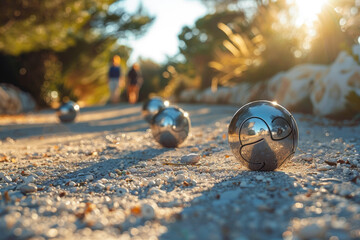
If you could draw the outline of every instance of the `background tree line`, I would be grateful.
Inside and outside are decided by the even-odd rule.
[[[358,43],[359,30],[359,0],[329,0],[314,25],[316,34],[308,39],[307,25],[295,25],[296,3],[286,0],[215,0],[209,1],[201,0],[209,9],[209,14],[198,19],[193,26],[185,26],[179,34],[179,54],[168,59],[166,63],[160,64],[148,59],[139,59],[144,80],[140,95],[142,100],[152,93],[156,93],[168,97],[176,95],[186,88],[203,88],[229,85],[243,81],[254,83],[266,80],[278,72],[286,70],[300,63],[315,63],[330,64],[341,50],[349,50],[354,43]],[[60,0],[52,1],[30,0],[4,0],[0,9],[0,81],[13,83],[34,96],[40,106],[48,106],[56,97],[59,101],[65,98],[80,99],[88,104],[105,102],[107,94],[106,76],[109,60],[113,54],[119,54],[123,60],[123,70],[131,51],[129,47],[117,45],[117,39],[132,36],[139,36],[144,33],[154,19],[146,14],[141,8],[134,14],[127,13],[120,6],[121,0]]]
[[[197,20],[194,27],[184,27],[179,35],[180,45],[180,53],[186,60],[176,64],[182,65],[179,76],[186,75],[193,76],[193,80],[199,82],[184,87],[199,86],[203,88],[220,85],[229,85],[244,81],[255,83],[259,81],[265,81],[280,71],[285,71],[298,64],[305,63],[328,64],[334,61],[341,50],[350,51],[353,44],[358,44],[360,34],[359,21],[359,1],[353,0],[329,0],[314,23],[315,35],[309,38],[308,33],[308,26],[304,25],[296,26],[296,6],[295,2],[284,0],[269,1],[265,0],[216,0],[210,1],[202,0],[209,8],[211,13]]]
[[[109,61],[114,54],[122,56],[124,65],[129,56],[131,49],[125,46],[121,46],[116,43],[118,38],[130,37],[128,35],[141,35],[154,19],[149,16],[140,8],[137,13],[131,15],[121,8],[118,0],[57,0],[53,1],[31,0],[5,0],[1,2],[0,17],[0,81],[12,83],[31,94],[40,106],[47,106],[55,99],[66,100],[63,98],[71,98],[75,100],[79,98],[89,104],[104,101],[104,92],[106,92],[107,73]]]

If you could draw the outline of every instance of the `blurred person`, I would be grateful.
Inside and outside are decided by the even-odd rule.
[[[134,63],[129,71],[127,75],[128,81],[128,85],[127,90],[128,88],[128,93],[129,103],[133,104],[137,102],[138,100],[139,95],[139,91],[142,85],[143,81],[140,70],[140,68],[139,64],[135,63]]]
[[[110,94],[109,102],[113,103],[117,103],[119,100],[119,90],[121,75],[121,71],[120,64],[121,60],[120,56],[116,55],[115,55],[112,60],[112,64],[109,69],[108,74],[108,82],[109,86]]]

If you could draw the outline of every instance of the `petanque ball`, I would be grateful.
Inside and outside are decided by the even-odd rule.
[[[245,105],[238,110],[233,117],[228,128],[228,139],[231,150],[237,159],[245,166],[251,170],[270,171],[274,170],[282,165],[286,161],[292,158],[296,150],[298,143],[298,128],[295,120],[289,111],[275,102],[265,101],[264,100],[251,102]]]

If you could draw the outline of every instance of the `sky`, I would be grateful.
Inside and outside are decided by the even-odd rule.
[[[156,18],[153,23],[145,34],[138,39],[127,40],[121,39],[118,41],[133,48],[132,54],[130,58],[130,62],[133,62],[137,60],[139,56],[146,59],[151,59],[159,63],[163,63],[167,60],[166,56],[173,56],[180,51],[178,51],[178,35],[181,31],[183,26],[193,26],[196,20],[206,14],[207,10],[200,0],[125,0],[123,4],[124,8],[131,13],[135,12],[141,2],[142,2],[144,8],[149,15],[157,17]]]

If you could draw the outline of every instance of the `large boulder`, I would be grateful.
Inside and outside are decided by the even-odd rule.
[[[268,83],[267,81],[263,81],[261,82],[255,83],[251,88],[249,92],[248,101],[265,100],[269,99],[269,97],[267,93]]]
[[[244,82],[229,88],[230,96],[228,102],[229,103],[234,104],[243,105],[251,101],[268,99],[268,95],[266,91],[267,87],[267,82],[260,82],[253,84],[246,82]]]
[[[239,84],[234,86],[230,89],[231,95],[229,102],[230,104],[234,104],[243,105],[248,102],[250,98],[251,84],[247,83],[241,83]]]
[[[231,96],[231,88],[227,87],[219,87],[215,93],[214,94],[215,99],[216,97],[216,102],[219,103],[229,103]]]
[[[179,99],[181,102],[192,102],[196,101],[196,97],[199,93],[199,90],[195,89],[185,89],[187,90],[183,90],[180,94]]]
[[[0,114],[16,114],[20,113],[34,110],[36,106],[35,102],[31,96],[27,93],[22,91],[18,88],[10,84],[7,84],[4,83],[0,84]]]
[[[316,82],[323,78],[329,70],[328,66],[321,65],[307,64],[302,64],[294,67],[286,72],[279,73],[273,77],[268,81],[268,85],[267,90],[269,100],[274,100],[285,107],[290,110],[295,110],[305,112],[311,112],[312,110],[310,100],[310,93],[313,88],[314,82]]]
[[[196,100],[197,102],[206,103],[214,104],[217,103],[217,100],[215,95],[211,88],[206,88],[208,89],[202,90],[204,91],[200,93],[196,96]]]
[[[360,65],[353,57],[345,52],[341,52],[335,61],[330,67],[329,70],[325,76],[315,81],[311,95],[311,100],[313,107],[313,111],[315,115],[326,116],[335,116],[347,111],[348,103],[347,97],[352,91],[360,97]]]
[[[298,65],[287,71],[278,73],[267,81],[256,83],[240,83],[231,87],[220,87],[215,93],[209,88],[199,92],[192,90],[182,93],[180,100],[184,100],[207,103],[228,103],[232,104],[243,105],[251,101],[263,99],[264,100],[276,101],[291,111],[295,111],[313,113],[320,116],[337,117],[344,118],[351,117],[360,112],[360,45],[355,45],[352,50],[352,55],[345,52],[341,52],[335,62],[329,66],[325,65],[307,64]]]

